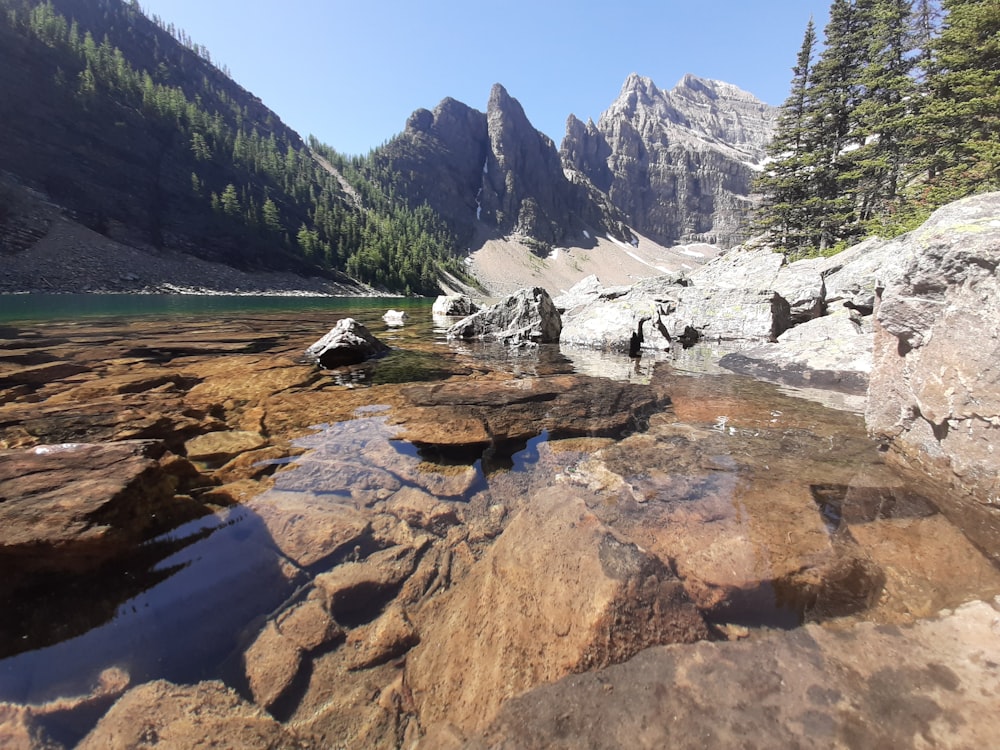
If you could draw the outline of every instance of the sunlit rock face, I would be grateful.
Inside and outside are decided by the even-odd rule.
[[[625,214],[627,223],[638,232],[668,246],[683,243],[706,242],[729,248],[747,239],[751,180],[765,157],[764,151],[775,126],[777,110],[730,84],[687,75],[670,91],[659,90],[651,79],[633,74],[626,80],[619,95],[595,125],[570,117],[560,152],[567,167],[581,174],[609,196],[613,206]]]
[[[460,247],[466,247],[485,236],[516,236],[541,251],[555,244],[584,241],[586,231],[591,235],[610,233],[622,240],[632,239],[618,213],[590,185],[567,178],[554,142],[532,126],[519,102],[498,83],[491,90],[485,114],[451,98],[444,99],[434,110],[419,109],[410,116],[405,130],[376,153],[374,159],[390,161],[393,170],[407,177],[396,188],[405,194],[412,205],[427,203],[440,214],[457,235]]]
[[[1000,317],[997,269],[1000,259],[1000,192],[968,198],[940,209],[922,227],[893,242],[894,254],[907,260],[902,272],[891,277],[880,295],[875,315],[875,354],[866,416],[871,433],[889,441],[893,455],[973,498],[967,507],[982,518],[977,527],[993,539],[1000,528],[995,508],[1000,502],[1000,463],[996,450],[1000,433]]]

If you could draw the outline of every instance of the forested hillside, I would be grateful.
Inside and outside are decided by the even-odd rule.
[[[810,20],[793,72],[790,95],[782,107],[778,128],[769,152],[772,160],[755,186],[765,197],[756,221],[771,242],[793,257],[833,251],[867,234],[893,235],[917,226],[938,206],[971,194],[1000,189],[1000,2],[985,0],[834,0],[822,47]]]
[[[390,188],[395,178],[385,166],[375,170],[366,156],[349,159],[318,143],[307,144],[264,105],[212,63],[208,51],[178,31],[144,15],[137,1],[0,0],[0,168],[48,195],[92,229],[160,247],[170,247],[246,269],[282,269],[335,274],[341,272],[392,292],[434,294],[442,273],[461,275],[461,262],[452,255],[453,238],[438,217],[425,206],[407,206]]]

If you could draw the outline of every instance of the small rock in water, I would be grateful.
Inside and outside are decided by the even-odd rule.
[[[383,319],[388,326],[393,327],[404,326],[408,317],[407,312],[390,309],[383,315]]]
[[[332,368],[359,363],[388,353],[389,347],[372,335],[366,327],[352,318],[343,318],[325,335],[309,347],[305,352],[307,359],[324,368]]]

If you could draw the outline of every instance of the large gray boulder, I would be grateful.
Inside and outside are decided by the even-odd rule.
[[[776,291],[778,275],[784,261],[783,256],[766,248],[740,247],[715,258],[689,274],[687,286],[679,290],[674,307],[662,322],[670,338],[699,338],[720,341],[754,342],[773,341],[792,324],[789,303]]]
[[[562,325],[560,315],[547,291],[540,287],[523,289],[488,308],[481,310],[451,326],[446,333],[447,339],[475,339],[498,342],[513,346],[534,343],[555,343],[559,341]]]
[[[981,516],[980,533],[990,533],[994,559],[1000,559],[996,540],[1000,540],[1000,460],[995,447],[1000,444],[1000,283],[996,272],[1000,261],[1000,192],[967,198],[938,210],[924,225],[895,242],[906,263],[882,291],[875,315],[874,361],[866,417],[870,433],[889,442],[894,457],[955,488],[973,500],[966,509]]]
[[[828,308],[841,307],[847,305],[870,313],[874,305],[876,289],[903,275],[907,262],[913,257],[913,248],[902,238],[888,240],[870,238],[830,258],[824,259],[822,270],[825,284],[825,302]]]
[[[665,351],[671,349],[672,337],[668,333],[664,320],[675,307],[686,279],[674,274],[642,280],[630,288],[617,287],[601,288],[595,277],[589,277],[558,299],[556,303],[566,305],[560,342],[565,345],[609,351],[629,352],[633,356],[644,350]]]
[[[763,379],[794,386],[822,388],[863,396],[866,392],[872,365],[872,335],[863,329],[845,310],[837,313],[814,319],[791,328],[778,337],[777,342],[727,354],[720,359],[720,365],[728,369]]]
[[[467,295],[461,294],[439,295],[432,306],[432,316],[457,317],[465,317],[474,313],[480,309],[478,305]]]
[[[671,314],[665,317],[663,321],[671,337],[690,336],[690,331],[696,331],[698,338],[720,341],[772,341],[790,327],[790,312],[788,302],[773,290],[760,288],[744,289],[709,287],[688,287],[681,290],[676,308]]]
[[[366,327],[352,318],[342,318],[327,334],[307,348],[305,354],[307,359],[326,369],[360,363],[385,354],[390,351],[389,347],[372,335]]]
[[[597,276],[592,274],[579,281],[568,290],[553,299],[553,303],[563,316],[570,314],[600,300],[614,299],[623,296],[629,292],[632,287],[624,286],[605,287]]]
[[[826,287],[823,274],[828,264],[828,258],[810,258],[797,261],[781,267],[774,278],[774,290],[789,303],[791,324],[797,325],[824,315],[826,311]]]

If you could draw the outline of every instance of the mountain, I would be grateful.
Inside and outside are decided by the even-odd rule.
[[[765,157],[765,149],[775,126],[777,110],[731,84],[686,75],[670,92],[658,89],[651,79],[634,74],[627,78],[616,101],[600,116],[597,124],[570,116],[560,153],[567,168],[585,176],[595,187],[607,194],[612,204],[624,214],[630,227],[664,245],[703,242],[730,247],[747,239],[748,213],[753,205],[749,190],[753,176]]]
[[[546,253],[555,245],[577,245],[588,242],[587,235],[608,234],[627,242],[632,238],[620,215],[603,196],[583,180],[575,182],[568,179],[553,141],[532,126],[520,104],[499,83],[492,87],[485,114],[448,97],[433,110],[419,109],[409,117],[404,132],[374,153],[372,161],[382,169],[399,176],[394,188],[412,205],[426,203],[445,220],[458,239],[460,247],[471,247],[490,237],[515,236],[537,252]]]
[[[125,0],[0,0],[0,254],[18,257],[18,274],[0,274],[0,291],[23,291],[33,262],[23,252],[51,232],[53,216],[69,219],[131,248],[154,253],[179,253],[251,272],[284,271],[347,283],[355,280],[384,291],[428,295],[482,281],[493,290],[513,284],[571,284],[592,272],[611,284],[694,266],[724,247],[744,238],[750,180],[773,125],[774,110],[731,85],[687,76],[670,92],[660,92],[649,79],[630,75],[620,95],[595,126],[570,116],[562,149],[533,127],[520,104],[499,83],[492,88],[485,113],[450,98],[410,116],[402,133],[367,156],[348,159],[315,139],[306,143],[259,100],[212,63],[207,51]],[[122,282],[101,286],[101,270],[94,267],[84,288],[123,289],[136,274],[117,272]]]
[[[442,276],[461,277],[464,269],[452,253],[454,239],[434,214],[389,196],[365,161],[350,162],[320,144],[307,144],[260,101],[212,64],[205,49],[184,43],[141,12],[138,3],[119,0],[0,0],[0,169],[16,183],[64,209],[67,216],[100,233],[134,247],[180,252],[251,271],[282,270],[346,281],[345,274],[388,291],[433,294]],[[49,226],[16,213],[19,200],[6,187],[0,196],[0,252],[14,252],[47,233]]]

